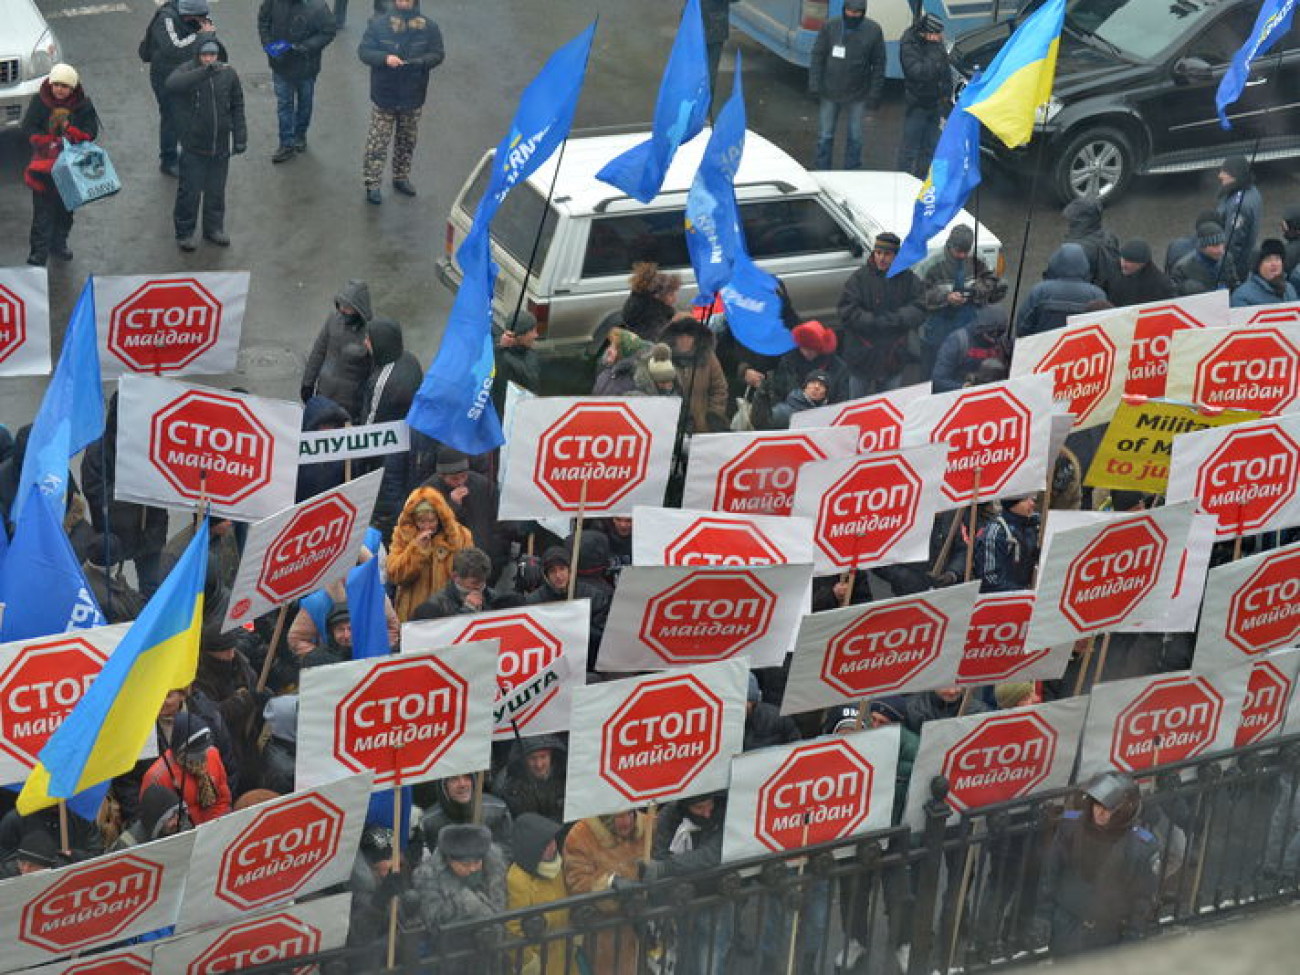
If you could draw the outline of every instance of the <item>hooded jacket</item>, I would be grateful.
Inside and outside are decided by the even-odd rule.
[[[614,877],[637,879],[637,862],[644,854],[646,824],[643,816],[636,812],[632,834],[625,839],[612,831],[612,817],[595,817],[581,820],[572,827],[565,840],[563,871],[569,894],[576,895],[610,890]],[[603,926],[588,936],[584,948],[592,971],[607,975],[635,975],[639,971],[637,930],[630,922],[613,927]],[[618,910],[618,901],[601,899],[592,906],[608,914]]]
[[[421,11],[418,0],[412,10],[403,10],[390,6],[370,20],[357,51],[359,59],[370,67],[370,97],[374,105],[387,111],[410,111],[423,105],[426,98],[430,74],[445,59],[443,39],[438,25]],[[399,67],[389,67],[386,59],[391,55],[397,55],[403,62]]]
[[[668,325],[663,334],[663,341],[673,348],[672,360],[677,373],[678,383],[686,399],[687,433],[703,433],[725,431],[727,427],[728,387],[723,369],[714,351],[715,343],[713,334],[707,326],[691,318],[682,317]],[[682,353],[675,348],[674,341],[678,335],[694,335],[695,341],[694,352]]]
[[[1085,279],[1103,288],[1114,278],[1119,275],[1119,240],[1102,226],[1102,205],[1097,200],[1085,198],[1072,201],[1062,210],[1068,224],[1062,243],[1076,243],[1083,247],[1087,259],[1088,271]]]
[[[371,355],[365,346],[367,327],[373,316],[369,288],[365,282],[353,279],[334,298],[335,310],[326,320],[309,355],[302,381],[304,389],[329,398],[343,407],[354,420],[360,420],[364,386],[371,372]],[[357,311],[355,315],[345,316],[338,309],[339,304],[347,304]]]
[[[415,608],[444,587],[451,580],[451,563],[456,552],[474,546],[470,530],[461,525],[440,492],[430,487],[420,487],[411,493],[394,530],[386,565],[387,579],[397,587],[394,607],[399,619],[406,622]],[[416,525],[415,509],[423,503],[431,504],[438,520],[438,527],[427,546],[418,542],[419,530]]]
[[[1138,271],[1130,275],[1120,274],[1109,282],[1106,288],[1109,301],[1117,307],[1123,307],[1172,298],[1177,294],[1175,287],[1167,275],[1152,262],[1147,263]]]
[[[320,73],[322,50],[333,41],[337,29],[334,15],[323,0],[263,0],[257,15],[259,40],[263,48],[275,41],[285,41],[292,45],[291,49],[279,57],[267,57],[272,72],[288,80],[304,80],[314,78]]]
[[[148,28],[151,82],[157,91],[163,85],[173,70],[195,56],[197,47],[209,32],[199,32],[199,18],[185,17],[181,15],[174,0],[170,0],[157,9]]]
[[[174,790],[155,784],[144,790],[134,819],[106,852],[114,852],[161,838],[168,821],[180,813],[180,798]]]
[[[472,804],[455,802],[447,793],[444,780],[438,780],[435,784],[435,802],[421,819],[420,830],[424,845],[431,855],[435,852],[439,831],[446,825],[468,824],[472,822]],[[487,827],[492,835],[493,846],[507,856],[513,848],[513,820],[507,807],[498,796],[485,792],[481,798],[481,824]]]
[[[376,316],[369,322],[368,331],[372,353],[372,370],[364,386],[361,424],[370,424],[404,420],[423,378],[423,370],[417,358],[405,349],[401,326],[395,320]]]
[[[197,57],[177,67],[167,78],[164,85],[165,92],[174,98],[180,130],[180,142],[185,151],[208,157],[224,157],[244,150],[248,144],[243,91],[238,74],[225,62],[224,54],[212,64],[203,64]]]
[[[51,175],[53,164],[63,149],[63,139],[77,143],[96,139],[99,131],[99,120],[93,104],[79,82],[65,101],[58,101],[47,78],[28,103],[22,119],[21,130],[28,138],[31,148],[31,159],[24,173],[24,183],[35,192],[49,194],[56,192]]]
[[[569,895],[562,871],[550,879],[537,872],[545,848],[558,835],[559,823],[535,814],[526,814],[517,820],[515,825],[514,862],[507,872],[507,911],[513,911],[561,901]],[[544,944],[545,960],[541,958],[542,947],[534,944],[524,947],[520,953],[520,972],[541,971],[560,973],[574,970],[568,939],[560,938]],[[542,916],[548,930],[561,930],[569,925],[568,909],[557,905],[557,909],[544,912]],[[524,937],[519,920],[506,923],[507,932],[516,937]]]
[[[879,107],[883,94],[886,66],[886,49],[882,31],[879,24],[867,17],[856,30],[846,30],[842,17],[829,20],[821,28],[814,42],[809,67],[809,92],[815,96],[841,104],[863,102],[869,112]],[[844,47],[844,57],[831,56],[836,47]]]
[[[299,463],[294,500],[301,502],[320,493],[341,486],[345,481],[346,463],[340,459],[312,463]],[[347,410],[331,399],[323,395],[314,395],[304,404],[302,426],[303,432],[318,432],[328,429],[342,429],[351,419]]]
[[[167,541],[168,514],[167,510],[114,499],[115,487],[118,411],[118,394],[114,392],[107,407],[103,437],[84,450],[80,470],[82,487],[92,524],[98,533],[114,535],[121,545],[120,557],[128,560],[162,551]]]
[[[200,791],[198,777],[189,773],[176,756],[176,747],[201,728],[208,727],[201,719],[185,711],[175,714],[170,739],[170,747],[150,767],[142,779],[140,790],[141,798],[153,786],[162,786],[182,795],[188,820],[196,826],[232,812],[232,796],[224,764],[215,745],[210,745],[205,749],[204,760],[207,775],[211,780],[216,792],[215,802],[205,808],[200,803]]]
[[[1227,236],[1227,254],[1231,257],[1234,268],[1243,271],[1251,266],[1251,258],[1255,251],[1262,219],[1262,198],[1248,164],[1243,157],[1229,157],[1222,166],[1234,176],[1233,182],[1220,190],[1216,202],[1219,223]]]
[[[688,812],[688,806],[703,797],[680,800],[664,809],[658,818],[652,846],[652,856],[657,863],[655,869],[646,871],[661,877],[686,875],[710,869],[720,864],[726,809],[725,793],[714,796],[713,812],[706,819]]]
[[[953,87],[950,61],[945,43],[927,41],[921,37],[919,24],[914,24],[903,32],[899,45],[899,55],[903,75],[906,106],[929,109],[946,110],[951,103]]]
[[[934,393],[949,392],[972,384],[983,364],[992,360],[1000,360],[1005,366],[1010,364],[1010,345],[1008,331],[1008,313],[1003,305],[990,305],[979,308],[972,324],[951,333],[939,349],[932,375],[932,389]]]
[[[1030,290],[1017,316],[1016,325],[1017,335],[1032,335],[1065,327],[1068,316],[1083,313],[1092,302],[1104,302],[1108,299],[1103,289],[1089,282],[1089,263],[1084,247],[1077,243],[1065,243],[1060,246],[1049,260],[1044,279]]]
[[[518,740],[512,747],[510,760],[493,782],[493,792],[503,800],[516,820],[528,812],[558,821],[563,821],[565,789],[567,770],[567,747],[557,735],[539,735]],[[527,769],[527,756],[543,749],[550,749],[552,753],[551,773],[546,780],[537,780]],[[516,859],[521,855],[517,848]]]

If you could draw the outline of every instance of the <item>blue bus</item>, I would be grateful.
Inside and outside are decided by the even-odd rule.
[[[735,0],[731,7],[731,24],[734,29],[749,36],[784,59],[807,68],[816,35],[826,20],[840,16],[843,0]],[[938,16],[945,22],[945,35],[949,41],[973,29],[1011,18],[1026,0],[868,0],[867,15],[882,27],[888,50],[888,78],[902,78],[897,48],[902,33],[915,19],[920,9]]]

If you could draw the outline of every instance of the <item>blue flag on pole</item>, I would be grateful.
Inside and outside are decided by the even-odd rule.
[[[30,485],[37,485],[59,519],[63,515],[69,459],[104,434],[105,416],[96,335],[93,278],[88,278],[70,319],[59,360],[30,432],[11,519],[16,523],[23,511]]]
[[[410,426],[471,456],[491,450],[504,442],[499,419],[489,397],[495,369],[491,324],[493,288],[497,269],[491,260],[489,224],[510,190],[538,168],[567,137],[581,89],[596,22],[554,54],[523,93],[511,129],[495,151],[489,184],[478,206],[472,226],[456,255],[463,275],[439,349],[416,394],[406,420]]]
[[[1238,100],[1248,80],[1251,62],[1269,51],[1276,41],[1289,30],[1298,0],[1264,0],[1250,36],[1234,56],[1216,92],[1216,105],[1221,127],[1226,130],[1232,128],[1225,109]]]
[[[360,659],[390,654],[385,606],[385,594],[379,571],[379,557],[374,557],[349,571],[345,587],[350,617],[353,643],[352,659]]]
[[[678,148],[702,131],[707,121],[711,98],[705,38],[699,0],[688,0],[684,8],[675,41],[661,82],[656,105],[651,138],[616,157],[601,169],[596,177],[644,203],[649,203],[659,192],[668,169]]]
[[[28,489],[32,503],[26,506],[15,528],[14,537],[0,574],[0,601],[6,604],[0,627],[0,642],[22,640],[104,625],[106,621],[88,584],[62,525],[47,504],[41,503],[40,489],[32,484]]]
[[[927,255],[929,240],[941,232],[963,207],[969,194],[981,179],[979,156],[980,121],[964,110],[960,100],[949,116],[935,151],[927,178],[922,184],[916,200],[911,227],[888,274],[892,277],[911,267]]]

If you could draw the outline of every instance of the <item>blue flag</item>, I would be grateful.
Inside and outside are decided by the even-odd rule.
[[[675,41],[661,82],[655,112],[651,138],[610,161],[597,173],[597,178],[621,190],[643,203],[649,203],[659,192],[668,169],[678,148],[702,131],[707,121],[711,98],[705,38],[699,0],[689,0],[684,8]]]
[[[88,278],[70,319],[59,360],[30,432],[11,519],[16,523],[23,511],[29,486],[37,484],[58,518],[62,517],[67,484],[69,459],[103,435],[105,418],[96,336],[93,278]]]
[[[778,356],[794,348],[795,344],[790,330],[786,327],[781,313],[782,301],[775,278],[755,265],[743,248],[734,261],[731,281],[720,292],[726,309],[728,327],[737,341],[746,348],[763,355]]]
[[[950,114],[936,148],[927,177],[921,187],[915,204],[911,227],[889,272],[889,278],[913,266],[928,254],[928,241],[941,232],[963,207],[969,194],[981,179],[979,155],[980,121],[964,110],[960,101]]]
[[[10,642],[105,625],[106,621],[90,589],[66,534],[48,504],[41,503],[40,489],[33,485],[28,488],[32,503],[24,507],[0,575],[0,601],[5,603],[4,617],[0,624],[0,642]]]
[[[1289,30],[1295,9],[1297,0],[1264,0],[1250,36],[1234,56],[1216,92],[1216,104],[1221,127],[1226,130],[1232,128],[1225,109],[1238,100],[1248,80],[1250,63],[1256,58],[1268,52],[1275,42]]]
[[[596,22],[554,54],[523,93],[511,129],[495,150],[489,184],[478,206],[472,226],[456,255],[463,276],[436,356],[414,398],[407,417],[408,425],[471,456],[491,450],[504,442],[499,419],[490,399],[495,367],[491,325],[493,288],[497,269],[490,259],[490,223],[509,191],[538,168],[567,137],[581,89]]]
[[[386,655],[390,653],[385,605],[385,592],[380,578],[379,560],[376,556],[349,571],[345,586],[350,618],[353,644],[352,660]]]

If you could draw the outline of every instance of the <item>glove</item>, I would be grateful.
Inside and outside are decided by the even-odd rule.
[[[246,145],[242,144],[235,144],[232,148],[232,154],[235,155],[243,154],[246,150]]]
[[[278,40],[267,44],[264,49],[269,56],[273,58],[277,58],[281,57],[292,49],[292,45],[288,41]]]
[[[314,386],[303,385],[300,389],[300,395],[301,399],[304,404],[314,395]]]

